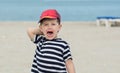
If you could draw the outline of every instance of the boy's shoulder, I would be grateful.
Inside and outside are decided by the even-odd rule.
[[[38,35],[36,35],[37,38],[36,39],[40,42],[46,41],[49,42],[59,44],[64,46],[68,46],[69,45],[67,41],[61,38],[57,38],[52,40],[47,40],[44,36]]]
[[[67,41],[62,39],[63,38],[59,38],[55,41],[59,43],[60,43],[65,46],[69,45]]]

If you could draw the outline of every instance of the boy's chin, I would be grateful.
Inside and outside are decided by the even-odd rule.
[[[47,40],[52,40],[56,38],[57,37],[46,37]]]
[[[48,38],[46,37],[47,40],[52,40],[56,38]]]
[[[48,40],[52,40],[56,38],[56,36],[54,35],[45,35],[45,38]]]

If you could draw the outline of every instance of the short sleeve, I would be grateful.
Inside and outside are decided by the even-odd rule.
[[[64,61],[67,61],[68,59],[72,59],[71,52],[70,51],[70,47],[67,45],[65,48],[63,53],[63,57]]]
[[[40,35],[35,35],[34,38],[33,43],[37,44],[42,38],[42,36]]]

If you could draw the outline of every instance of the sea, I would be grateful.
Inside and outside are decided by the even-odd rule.
[[[0,0],[0,21],[38,21],[41,13],[43,10],[50,9],[56,9],[60,14],[62,18],[62,21],[95,21],[97,17],[104,16],[111,16],[120,17],[120,0]]]

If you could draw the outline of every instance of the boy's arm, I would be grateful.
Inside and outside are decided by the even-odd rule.
[[[34,36],[37,34],[43,35],[42,34],[41,30],[40,32],[40,27],[36,27],[34,28],[29,28],[27,29],[27,33],[29,37],[31,40],[32,41],[34,41]]]
[[[66,61],[66,67],[68,71],[68,73],[75,73],[75,70],[74,65],[71,59],[70,59]]]

